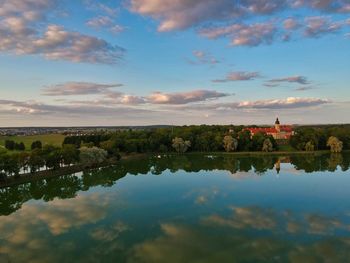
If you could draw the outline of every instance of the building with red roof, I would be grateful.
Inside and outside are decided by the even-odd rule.
[[[273,136],[274,139],[279,140],[285,140],[289,139],[293,134],[294,136],[293,126],[289,125],[281,125],[279,120],[277,117],[274,127],[257,127],[247,128],[243,129],[246,130],[250,131],[252,137],[253,136],[258,133],[262,133]]]

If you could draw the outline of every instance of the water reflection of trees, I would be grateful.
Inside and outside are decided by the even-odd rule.
[[[166,169],[173,173],[182,170],[189,172],[211,171],[216,170],[228,171],[233,174],[240,172],[247,172],[251,171],[260,176],[275,168],[279,172],[281,163],[291,163],[296,170],[303,170],[307,173],[322,171],[334,171],[339,167],[344,171],[348,171],[350,164],[350,154],[329,154],[317,156],[313,155],[293,155],[289,157],[281,157],[273,155],[269,156],[243,157],[228,155],[209,156],[192,154],[190,155],[171,156],[159,158],[151,157],[134,161],[130,160],[122,162],[117,166],[91,171],[85,172],[80,176],[74,175],[69,175],[42,180],[34,181],[26,184],[0,189],[0,215],[8,215],[21,208],[22,204],[32,199],[37,200],[50,201],[56,198],[63,199],[74,198],[79,191],[87,191],[92,187],[99,186],[110,187],[116,184],[118,180],[128,174],[135,175],[151,173],[157,175],[161,175]]]
[[[295,155],[290,157],[292,166],[293,164],[296,170],[303,170],[307,173],[310,173],[320,171],[327,171],[334,172],[339,166],[342,171],[348,171],[350,164],[350,154],[345,154],[333,153],[331,154],[326,154],[318,156],[312,155]]]

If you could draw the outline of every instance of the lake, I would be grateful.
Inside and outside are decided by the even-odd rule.
[[[233,155],[208,155],[192,154],[176,156],[148,157],[124,161],[113,167],[30,183],[0,190],[0,262],[186,262],[350,262],[350,153],[343,154],[272,156],[241,157]]]

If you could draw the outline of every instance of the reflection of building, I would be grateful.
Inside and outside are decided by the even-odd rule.
[[[275,168],[277,172],[278,175],[281,169],[280,164],[281,166],[281,162],[279,158],[275,165]]]
[[[258,133],[262,133],[273,136],[274,139],[279,140],[284,140],[288,139],[294,134],[293,127],[289,125],[280,125],[280,122],[278,118],[277,117],[274,127],[254,128],[248,128],[244,129],[250,131],[251,135],[252,136],[253,136]]]
[[[282,163],[286,163],[291,164],[291,162],[290,157],[279,157],[276,163],[275,164],[275,168],[277,172],[277,174],[279,174],[281,170],[281,165]]]

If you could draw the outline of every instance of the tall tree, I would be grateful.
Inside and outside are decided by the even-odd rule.
[[[338,139],[337,137],[333,136],[329,137],[329,138],[327,142],[327,146],[330,147],[331,152],[334,153],[338,153],[342,152],[343,146],[343,142]]]
[[[310,141],[306,143],[305,147],[305,151],[309,151],[308,152],[316,150],[315,149],[315,147],[312,141]]]
[[[265,139],[263,143],[262,150],[262,151],[267,152],[272,152],[273,150],[273,145],[271,141],[269,140],[271,139]]]
[[[61,150],[63,164],[69,166],[69,165],[78,163],[79,159],[79,151],[74,144],[64,144]]]
[[[223,145],[225,149],[226,152],[231,152],[236,150],[238,146],[238,142],[237,139],[234,138],[230,135],[226,135],[223,140]]]
[[[175,137],[172,141],[172,147],[175,149],[177,153],[185,153],[191,145],[191,142],[188,140],[183,140],[183,138]]]

